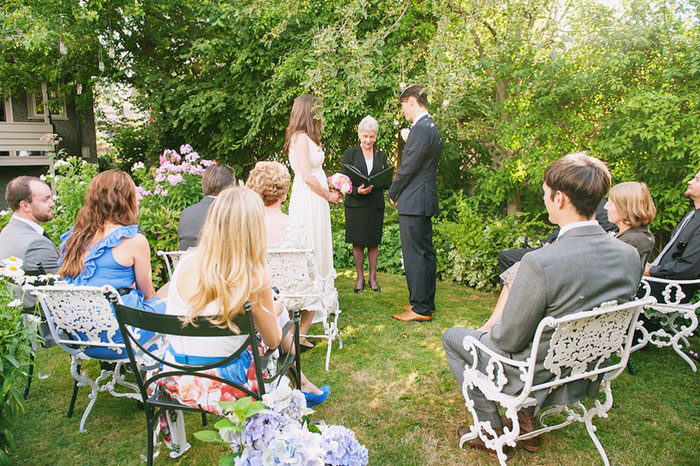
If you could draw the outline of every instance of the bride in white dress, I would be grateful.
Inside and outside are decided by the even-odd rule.
[[[328,189],[327,178],[322,166],[325,154],[320,146],[320,136],[324,122],[317,113],[321,106],[320,99],[308,94],[304,94],[295,99],[286,131],[284,151],[288,156],[294,173],[294,181],[292,187],[289,206],[290,222],[303,224],[310,232],[318,270],[318,275],[326,286],[334,287],[335,271],[333,265],[332,241],[329,202],[337,203],[341,201],[341,194]],[[302,311],[300,327],[300,333],[307,334],[313,319],[313,312]],[[301,342],[302,346],[309,348],[314,346],[304,338]]]

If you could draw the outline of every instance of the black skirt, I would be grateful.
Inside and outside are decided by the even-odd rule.
[[[381,243],[383,226],[384,208],[358,207],[349,207],[345,206],[345,241],[352,244],[366,246],[376,246]]]

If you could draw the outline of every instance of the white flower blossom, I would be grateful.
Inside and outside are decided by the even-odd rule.
[[[46,176],[42,174],[39,178],[43,181],[46,182],[47,178]]]
[[[136,170],[143,168],[145,168],[145,164],[142,162],[137,162],[132,166],[131,171],[133,172]]]
[[[442,105],[443,108],[447,108],[449,105],[449,101],[450,100],[447,99],[443,100]]]
[[[0,212],[0,217],[2,217],[8,214],[10,212],[7,210],[3,210],[1,211]]]
[[[57,168],[63,166],[68,166],[71,164],[67,161],[63,160],[56,160],[54,163],[54,167]]]
[[[6,267],[9,266],[15,266],[19,268],[23,267],[23,263],[22,259],[20,259],[14,256],[10,256],[10,257],[3,259],[0,263],[1,264]]]
[[[22,303],[23,302],[19,299],[14,299],[14,300],[9,302],[7,305],[9,307],[20,307]]]

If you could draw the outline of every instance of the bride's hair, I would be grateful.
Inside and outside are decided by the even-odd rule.
[[[305,133],[315,143],[320,146],[320,137],[323,127],[323,121],[320,112],[322,105],[321,99],[309,94],[303,94],[295,99],[291,112],[289,124],[286,129],[283,153],[288,156],[290,147],[293,137],[298,133]]]
[[[246,300],[254,304],[259,302],[263,291],[270,286],[265,267],[266,240],[263,205],[259,196],[252,190],[243,186],[235,186],[222,190],[211,207],[202,231],[197,250],[196,264],[198,276],[194,294],[188,301],[190,311],[183,319],[187,324],[203,312],[206,307],[212,303],[216,306],[217,314],[208,317],[213,324],[239,331],[233,322],[236,315],[242,312]]]
[[[79,275],[84,265],[87,248],[96,236],[104,231],[105,223],[110,222],[122,226],[138,224],[137,216],[138,204],[135,184],[128,174],[120,170],[112,169],[103,172],[94,177],[88,186],[83,206],[79,211],[70,236],[66,242],[61,253],[63,257],[60,272],[61,276],[74,278]]]

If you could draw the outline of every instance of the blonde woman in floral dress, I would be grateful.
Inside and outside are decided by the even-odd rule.
[[[284,306],[281,301],[274,301],[265,266],[266,240],[262,201],[256,193],[244,186],[228,188],[221,192],[211,207],[196,251],[183,257],[174,271],[168,296],[167,314],[183,316],[184,322],[191,322],[195,317],[206,316],[216,325],[237,330],[233,323],[235,318],[244,311],[244,304],[250,301],[255,326],[267,347],[276,348],[281,342],[281,332],[277,319]],[[161,378],[159,385],[172,397],[183,404],[222,414],[219,401],[233,401],[246,395],[242,392],[211,379],[189,376]],[[246,339],[246,335],[204,338],[176,336],[169,337],[165,360],[181,364],[191,361],[195,364],[211,363],[229,356],[240,348]],[[253,367],[252,352],[259,348],[249,348],[227,365],[211,370],[212,374],[244,386],[255,393],[259,390]],[[160,420],[161,432],[174,457],[180,456],[189,447],[186,441],[182,411],[164,413]]]

